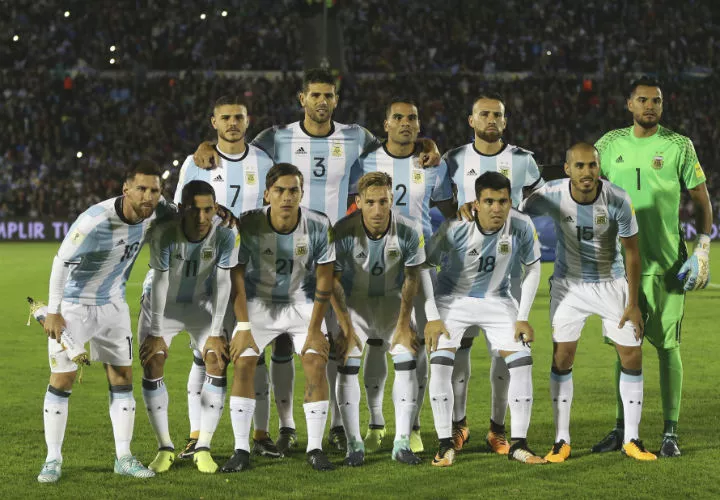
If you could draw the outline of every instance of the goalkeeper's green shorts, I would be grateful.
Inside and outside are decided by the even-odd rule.
[[[682,287],[682,283],[671,272],[665,276],[659,275],[642,275],[639,293],[639,306],[643,315],[644,323],[644,338],[657,348],[671,349],[679,346],[681,341],[681,329],[684,310],[685,293]],[[606,337],[606,343],[613,344]]]

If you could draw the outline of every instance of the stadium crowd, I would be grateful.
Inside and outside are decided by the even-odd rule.
[[[248,137],[273,124],[294,121],[301,115],[295,95],[301,80],[289,72],[281,79],[219,77],[212,69],[300,70],[297,2],[228,1],[225,6],[227,17],[211,2],[137,0],[138,13],[115,8],[108,1],[95,3],[21,0],[0,23],[4,33],[16,33],[18,42],[0,44],[0,124],[0,217],[49,215],[73,218],[91,204],[116,194],[119,174],[127,163],[145,154],[177,173],[172,160],[182,161],[202,139],[210,137],[210,105],[219,95],[235,93],[246,96],[252,117]],[[719,178],[713,166],[720,137],[713,119],[720,107],[717,77],[682,79],[679,72],[718,65],[720,38],[710,23],[712,6],[697,1],[675,6],[672,19],[663,14],[665,1],[653,2],[653,8],[587,1],[582,8],[569,1],[508,2],[491,7],[471,7],[468,2],[388,2],[365,0],[343,10],[348,66],[354,72],[381,72],[343,80],[337,121],[361,123],[381,137],[385,104],[392,95],[407,95],[419,102],[424,135],[433,138],[443,150],[469,142],[472,133],[466,119],[474,96],[484,90],[505,96],[509,123],[506,139],[534,151],[539,164],[561,164],[566,146],[576,140],[594,140],[609,129],[629,125],[630,117],[623,105],[629,72],[653,70],[675,77],[665,78],[665,125],[692,138],[705,169],[716,207],[720,205]],[[532,78],[504,81],[468,74],[468,70],[485,72],[533,70]],[[102,78],[96,70],[122,68],[127,76]],[[182,69],[198,70],[182,74],[152,74],[148,71]],[[583,81],[574,71],[601,74],[601,79]],[[656,40],[661,33],[673,33],[675,38]],[[564,16],[551,16],[555,9],[563,9]],[[424,20],[418,23],[402,23],[407,18]],[[117,66],[109,65],[109,57],[116,57]]]

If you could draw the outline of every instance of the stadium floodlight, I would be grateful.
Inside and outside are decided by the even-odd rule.
[[[15,42],[19,41],[19,37],[18,35],[14,35],[12,39]]]
[[[64,17],[66,18],[70,17],[70,11],[65,11],[64,13]]]
[[[79,159],[83,157],[83,155],[82,151],[79,151],[76,153],[76,157]]]
[[[221,16],[223,17],[227,17],[228,13],[226,10],[224,10],[221,12]]]
[[[179,161],[177,159],[173,161],[173,166],[177,167],[179,165]]]
[[[547,50],[546,53],[546,55],[551,56],[552,54],[553,53],[549,50]]]
[[[111,53],[116,51],[116,47],[115,45],[111,45],[109,49]]]
[[[116,60],[115,58],[111,58],[109,61],[109,62],[111,65],[115,64]]]
[[[200,16],[201,21],[202,20],[205,20],[206,18],[207,17],[205,13],[202,13]]]
[[[165,170],[161,176],[162,180],[166,180],[168,179],[170,175],[170,171],[169,170]]]

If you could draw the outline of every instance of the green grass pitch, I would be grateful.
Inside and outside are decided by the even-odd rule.
[[[422,411],[422,429],[426,450],[423,465],[413,468],[395,463],[389,459],[394,425],[389,382],[386,391],[385,411],[389,436],[382,452],[368,456],[366,465],[358,469],[339,468],[334,473],[314,473],[304,461],[305,431],[302,410],[303,370],[297,369],[295,411],[301,449],[279,461],[253,458],[254,470],[243,474],[204,476],[189,462],[180,462],[167,474],[148,480],[134,480],[112,474],[114,449],[108,411],[107,381],[99,363],[86,369],[84,382],[74,387],[64,448],[63,477],[58,485],[40,485],[35,480],[45,456],[41,407],[49,373],[44,333],[36,323],[26,328],[26,295],[46,301],[50,266],[57,244],[0,244],[2,270],[0,297],[2,347],[0,417],[3,455],[0,459],[0,498],[295,498],[304,497],[463,498],[720,498],[720,452],[718,378],[720,301],[720,285],[688,295],[683,331],[685,386],[680,427],[681,458],[641,464],[615,453],[593,456],[588,449],[611,428],[614,422],[614,393],[612,387],[613,351],[602,343],[599,320],[590,320],[582,337],[574,369],[575,393],[572,418],[573,458],[564,464],[530,467],[487,453],[484,441],[489,415],[488,357],[482,341],[474,349],[468,415],[472,438],[451,469],[435,469],[429,463],[437,445],[428,401]],[[543,264],[543,281],[531,317],[537,339],[534,348],[534,405],[529,440],[536,453],[545,454],[553,444],[554,432],[548,386],[551,351],[547,281],[553,265]],[[185,333],[176,338],[167,363],[166,381],[170,396],[170,425],[175,445],[180,448],[188,431],[185,386],[191,357]],[[650,451],[659,449],[662,425],[656,356],[652,347],[645,346],[645,399],[641,435]],[[132,451],[147,465],[155,455],[156,443],[144,410],[139,381],[139,362],[135,363],[135,393],[137,412]],[[232,452],[233,440],[227,411],[215,435],[212,454],[221,465]],[[148,255],[144,249],[128,285],[128,300],[135,318],[138,311],[138,300]],[[720,245],[715,243],[712,275],[720,278]],[[330,457],[339,466],[343,455],[331,450]],[[273,410],[271,426],[277,437],[277,419]],[[362,428],[367,426],[367,411],[362,411]]]

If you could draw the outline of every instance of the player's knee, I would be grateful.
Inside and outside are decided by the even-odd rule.
[[[257,364],[257,356],[240,356],[234,363],[234,380],[253,380],[255,371]]]
[[[55,388],[62,391],[70,391],[73,385],[77,374],[76,370],[71,372],[51,373],[49,384],[50,385]]]
[[[219,356],[214,352],[208,352],[205,356],[205,362],[206,370],[207,374],[215,376],[220,376],[224,375],[224,370],[221,369],[220,364]]]
[[[627,347],[621,348],[618,345],[618,353],[620,357],[621,365],[623,368],[633,370],[640,370],[642,367],[642,350],[640,346],[632,347]]]
[[[156,354],[146,361],[146,362],[143,366],[143,374],[145,378],[151,379],[155,379],[163,376],[164,370],[165,361],[166,357],[162,354]]]
[[[292,339],[289,334],[282,334],[275,339],[273,346],[272,355],[276,357],[283,357],[292,356],[293,352],[293,346]]]
[[[128,366],[120,366],[106,365],[106,372],[109,384],[112,386],[124,386],[132,384],[132,367]]]

